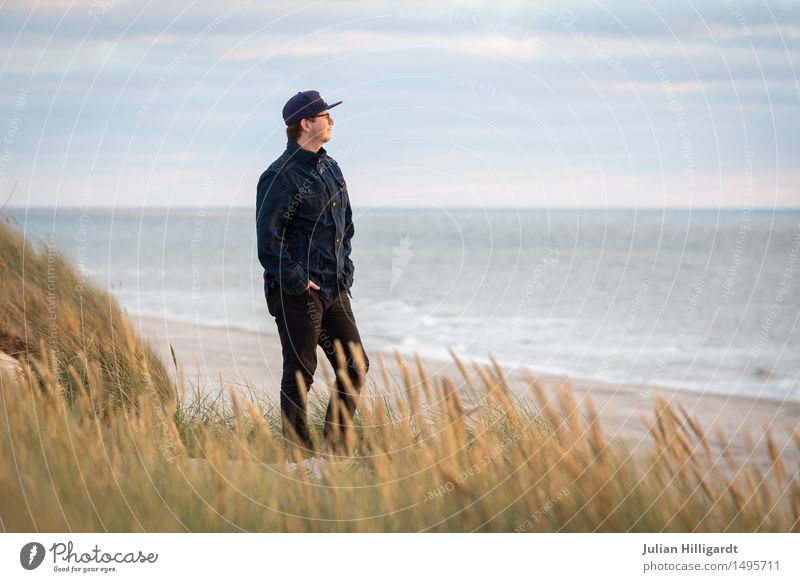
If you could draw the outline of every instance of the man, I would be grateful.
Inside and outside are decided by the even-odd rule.
[[[283,364],[280,396],[283,433],[296,456],[307,457],[315,455],[307,421],[307,389],[311,387],[317,364],[316,346],[321,346],[337,377],[336,388],[327,409],[323,433],[328,448],[333,452],[352,453],[353,432],[352,419],[369,363],[356,326],[348,296],[353,282],[354,266],[350,256],[353,231],[352,214],[346,184],[339,166],[322,146],[330,140],[334,123],[329,111],[342,101],[328,105],[318,91],[303,91],[290,98],[282,110],[288,141],[286,150],[260,177],[257,188],[256,212],[258,257],[264,269],[265,292],[269,313],[275,318],[282,346]],[[344,377],[336,373],[340,368],[335,347],[341,344],[346,365]]]

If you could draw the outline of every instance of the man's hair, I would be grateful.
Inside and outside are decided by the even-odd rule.
[[[303,131],[299,121],[286,127],[286,135],[289,140],[297,141],[301,136]]]

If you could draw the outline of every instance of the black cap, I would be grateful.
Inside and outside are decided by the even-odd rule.
[[[334,107],[342,103],[341,101],[328,105],[318,91],[310,90],[308,91],[299,92],[288,100],[283,109],[283,118],[287,126],[296,123],[305,118],[311,117],[321,112]]]

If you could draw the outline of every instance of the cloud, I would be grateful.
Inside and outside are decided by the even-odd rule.
[[[733,204],[740,199],[718,196],[713,176],[735,181],[744,150],[755,149],[758,171],[781,178],[765,188],[786,200],[790,185],[798,183],[786,161],[800,156],[797,64],[800,47],[800,16],[792,2],[748,2],[641,4],[622,2],[442,2],[241,2],[225,6],[209,2],[144,4],[106,0],[94,2],[5,3],[0,21],[0,37],[9,49],[0,78],[0,132],[8,132],[15,98],[23,88],[29,95],[4,172],[5,181],[37,185],[31,199],[48,203],[52,176],[65,176],[57,185],[64,200],[78,200],[88,174],[101,175],[117,200],[151,201],[164,192],[189,205],[200,177],[213,173],[223,184],[217,202],[250,204],[253,178],[286,144],[279,112],[286,98],[299,89],[317,88],[346,102],[337,112],[334,152],[367,143],[345,162],[359,176],[372,176],[367,198],[403,194],[384,171],[402,164],[460,174],[484,196],[496,172],[507,177],[518,197],[492,192],[492,204],[527,202],[534,190],[588,205],[658,200],[656,193],[643,198],[633,184],[651,185],[660,171],[671,189],[685,183],[680,130],[688,127],[698,175],[697,199]],[[436,196],[419,173],[402,177],[424,196]],[[459,186],[442,183],[443,200],[458,201]],[[150,190],[145,198],[136,187],[146,175]],[[665,203],[688,203],[685,194],[666,197]],[[435,145],[434,138],[449,140],[450,147]]]
[[[400,52],[404,50],[430,49],[455,53],[460,52],[513,59],[525,62],[543,56],[534,38],[516,38],[500,35],[484,35],[476,38],[468,35],[457,35],[446,37],[429,33],[415,33],[411,35],[399,32],[388,34],[365,31],[327,31],[299,39],[293,35],[273,36],[247,43],[252,46],[237,48],[225,54],[223,60],[240,61],[260,61],[277,57],[334,58],[338,56],[391,51]],[[384,58],[388,55],[379,55]]]

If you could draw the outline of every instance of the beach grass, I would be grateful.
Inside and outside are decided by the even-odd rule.
[[[591,398],[578,399],[567,378],[552,387],[529,375],[529,399],[513,395],[501,365],[471,366],[453,356],[461,377],[430,376],[419,358],[374,362],[354,420],[353,454],[313,465],[291,463],[280,431],[280,406],[248,386],[209,393],[187,383],[179,360],[163,364],[134,332],[113,297],[82,278],[64,257],[46,245],[34,248],[12,225],[0,224],[3,306],[0,321],[2,348],[14,361],[0,370],[0,526],[4,531],[447,532],[655,532],[795,532],[800,530],[800,473],[766,431],[771,465],[765,472],[744,456],[733,454],[728,438],[713,426],[703,426],[686,410],[658,397],[646,422],[652,437],[647,448],[632,454],[603,427]],[[308,396],[313,437],[319,444],[328,395],[314,389]],[[725,445],[718,455],[708,442],[712,431]],[[794,445],[800,448],[800,433],[794,433]]]
[[[141,392],[149,390],[160,400],[174,400],[174,389],[166,368],[151,348],[137,337],[114,297],[89,279],[69,261],[52,241],[40,241],[34,244],[27,240],[18,227],[6,221],[0,221],[0,296],[4,297],[0,315],[0,351],[23,362],[28,362],[38,370],[37,379],[43,389],[48,382],[61,387],[68,399],[77,397],[80,387],[86,385],[90,370],[99,375],[96,387],[107,392],[94,400],[98,403],[116,405],[124,403],[131,406]]]

